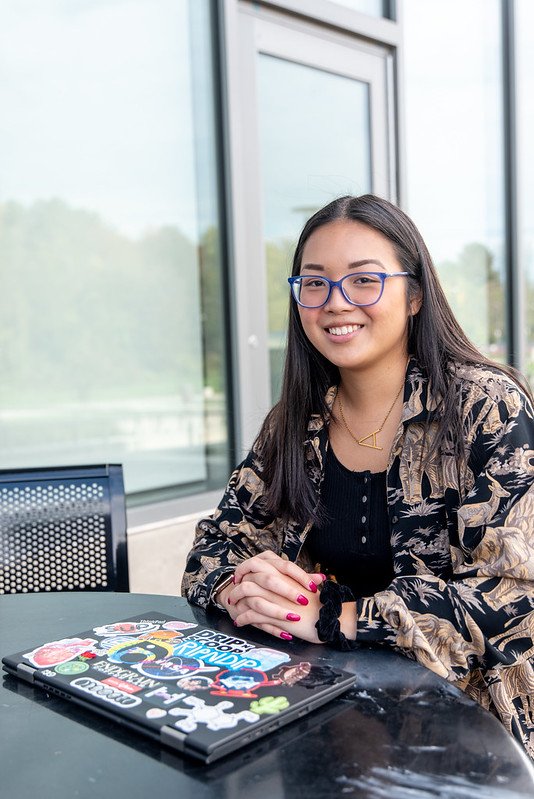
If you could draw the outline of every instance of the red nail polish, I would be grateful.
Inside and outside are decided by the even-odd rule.
[[[301,617],[297,614],[291,613],[291,612],[287,614],[286,619],[290,621],[294,621],[295,622],[300,621]]]
[[[317,591],[317,586],[312,580],[309,584],[309,588],[312,593],[316,593]]]
[[[308,599],[302,595],[298,595],[297,598],[297,602],[302,605],[307,605],[308,603]]]
[[[280,636],[282,639],[290,641],[293,637],[292,635],[284,631],[282,631],[281,633],[280,631]]]
[[[229,596],[227,599],[228,604],[230,605],[231,604],[231,600]]]
[[[239,626],[235,620],[233,622],[234,626],[238,627]]]

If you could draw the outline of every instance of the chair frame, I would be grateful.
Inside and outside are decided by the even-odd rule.
[[[129,592],[129,579],[127,541],[127,525],[125,507],[123,473],[122,464],[105,464],[95,465],[64,467],[41,467],[29,469],[18,469],[0,470],[0,487],[4,485],[47,481],[88,480],[98,478],[107,480],[110,498],[111,552],[113,567],[114,583],[113,590],[123,592]]]

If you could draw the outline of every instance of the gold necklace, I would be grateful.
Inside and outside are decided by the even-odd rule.
[[[383,450],[383,447],[378,446],[376,438],[379,433],[381,432],[389,417],[404,387],[404,382],[395,397],[393,402],[384,419],[378,429],[359,439],[352,432],[348,425],[343,412],[343,407],[339,390],[337,396],[341,418],[348,432],[352,438],[358,445],[378,450]],[[367,443],[369,439],[372,439],[372,443]]]

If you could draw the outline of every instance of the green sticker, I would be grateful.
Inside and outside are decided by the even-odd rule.
[[[60,664],[55,667],[55,671],[59,674],[66,675],[70,675],[79,674],[84,672],[89,669],[89,664],[79,661],[71,661]]]
[[[269,714],[269,715],[278,713],[285,709],[289,706],[289,702],[286,697],[278,696],[280,697],[266,696],[251,703],[250,708],[252,711],[260,715],[265,714]]]

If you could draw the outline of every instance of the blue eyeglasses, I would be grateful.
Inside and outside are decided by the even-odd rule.
[[[313,275],[301,275],[288,278],[293,297],[300,306],[306,308],[319,308],[325,305],[329,300],[334,287],[338,287],[346,301],[355,306],[370,306],[376,304],[382,296],[386,279],[394,277],[409,276],[408,272],[385,273],[381,272],[360,272],[349,274],[337,281],[333,281],[326,277]]]

